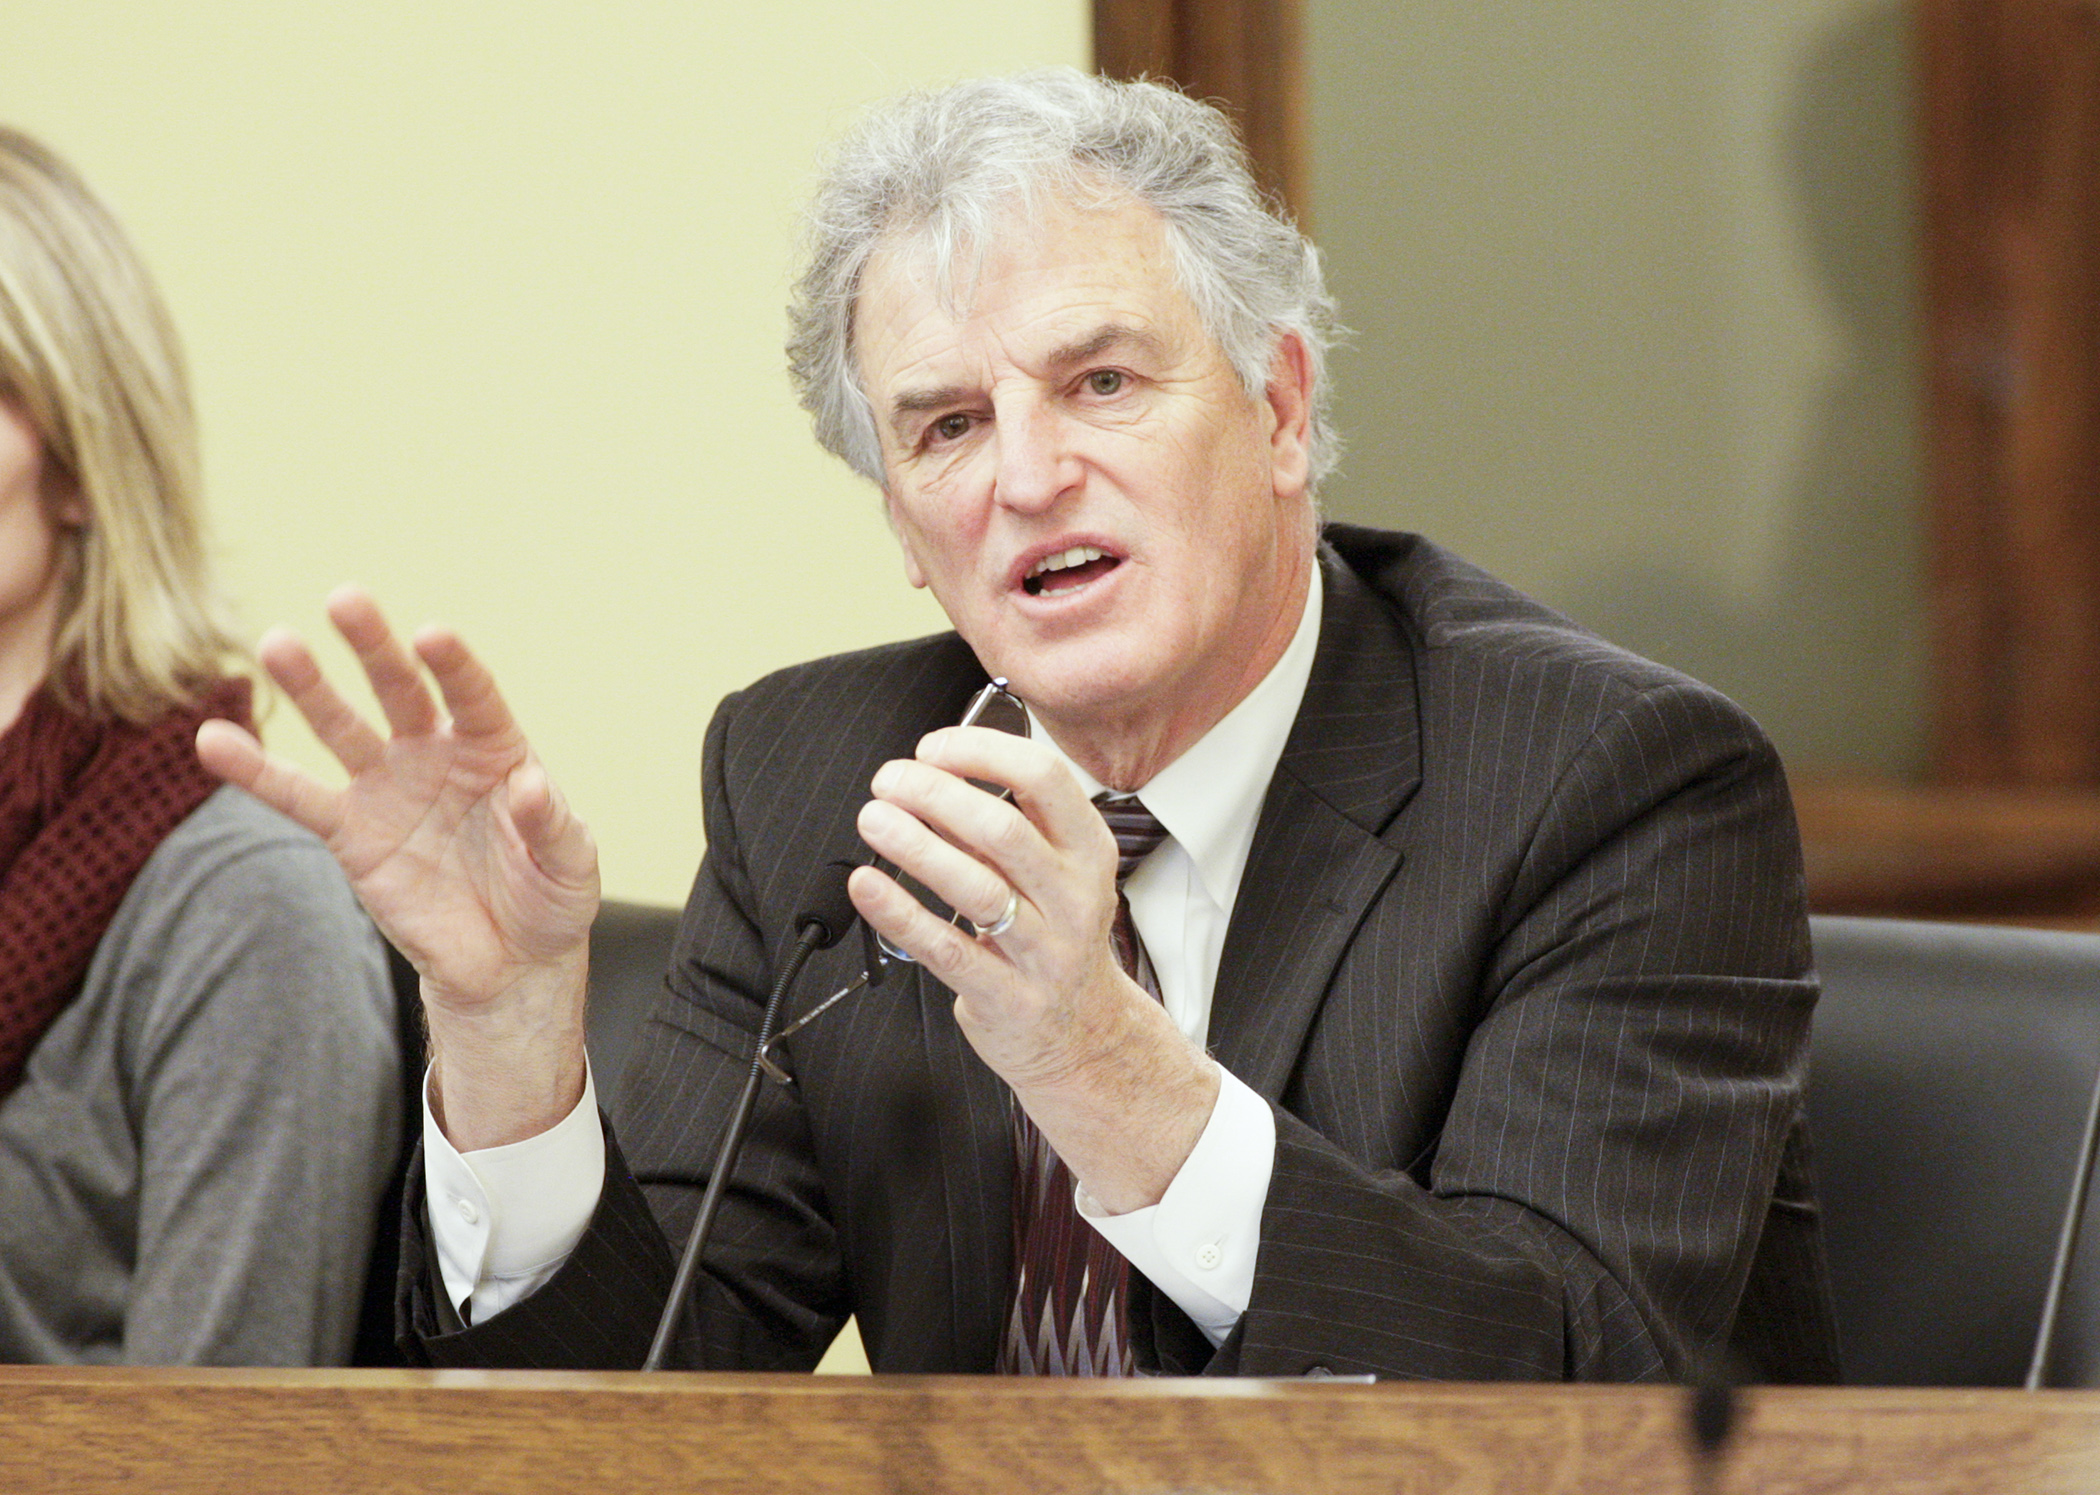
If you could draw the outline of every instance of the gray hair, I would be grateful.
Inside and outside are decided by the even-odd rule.
[[[854,307],[866,269],[879,246],[914,233],[933,250],[938,281],[953,294],[955,262],[967,252],[981,258],[1002,214],[1049,188],[1078,201],[1108,205],[1128,194],[1160,213],[1181,287],[1251,397],[1266,390],[1279,335],[1295,332],[1307,350],[1313,376],[1309,463],[1315,487],[1340,456],[1327,396],[1326,353],[1338,334],[1317,251],[1258,190],[1234,126],[1219,110],[1154,82],[1115,82],[1066,68],[961,83],[942,90],[907,94],[874,109],[841,143],[808,212],[807,264],[790,300],[789,371],[820,443],[878,486],[884,482],[876,423],[853,356]]]

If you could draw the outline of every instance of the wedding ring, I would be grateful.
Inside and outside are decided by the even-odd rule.
[[[996,937],[1006,932],[1014,924],[1019,908],[1018,891],[1009,886],[1007,901],[998,919],[990,925],[979,925],[973,919],[971,923],[974,933],[979,938]]]

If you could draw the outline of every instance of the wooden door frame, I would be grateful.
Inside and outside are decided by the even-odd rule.
[[[2067,0],[1920,0],[1917,10],[1922,81],[1927,435],[1936,670],[1935,769],[1945,783],[2100,788],[2100,335],[2100,8]]]
[[[1302,0],[1092,0],[1095,70],[1115,78],[1149,77],[1173,81],[1194,96],[1220,103],[1239,122],[1259,179],[1305,226],[1309,215]]]

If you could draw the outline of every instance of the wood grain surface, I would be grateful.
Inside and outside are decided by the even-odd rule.
[[[1931,602],[1935,640],[1935,775],[1945,783],[2100,787],[2100,6],[2068,0],[1921,0],[1915,8],[1919,73]]]
[[[1669,1388],[1158,1381],[1102,1384],[1016,1380],[366,1371],[149,1371],[1,1368],[0,1488],[15,1492],[136,1491],[495,1492],[662,1490],[713,1492],[1230,1492],[1239,1495],[1315,1495],[1320,1492],[1840,1492],[2100,1491],[2100,1393],[1758,1389],[1742,1394],[1737,1432],[1715,1468],[1699,1469],[1689,1440],[1686,1392]]]
[[[1999,922],[2082,929],[2100,928],[2100,793],[2084,790],[1919,785],[1805,774],[1794,781],[1794,797],[1803,840],[1808,895],[1812,912]]]
[[[1302,227],[1310,227],[1310,190],[1306,114],[1302,0],[1095,0],[1093,11],[1094,62],[1098,71],[1115,78],[1169,78],[1193,96],[1221,103],[1239,122],[1260,184],[1281,199]]]

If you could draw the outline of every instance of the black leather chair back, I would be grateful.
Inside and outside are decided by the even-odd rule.
[[[1808,1098],[1846,1379],[1856,1385],[2019,1385],[2026,1373],[2082,1129],[2100,1062],[2100,935],[1820,916],[1811,922],[1823,994],[1815,1025]],[[2051,1385],[2100,1385],[2100,1223],[2088,1219],[2058,1334]]]
[[[590,993],[586,1014],[586,1037],[594,1080],[602,1105],[610,1100],[625,1068],[635,1038],[664,985],[681,916],[678,908],[622,902],[604,902],[592,929]]]

